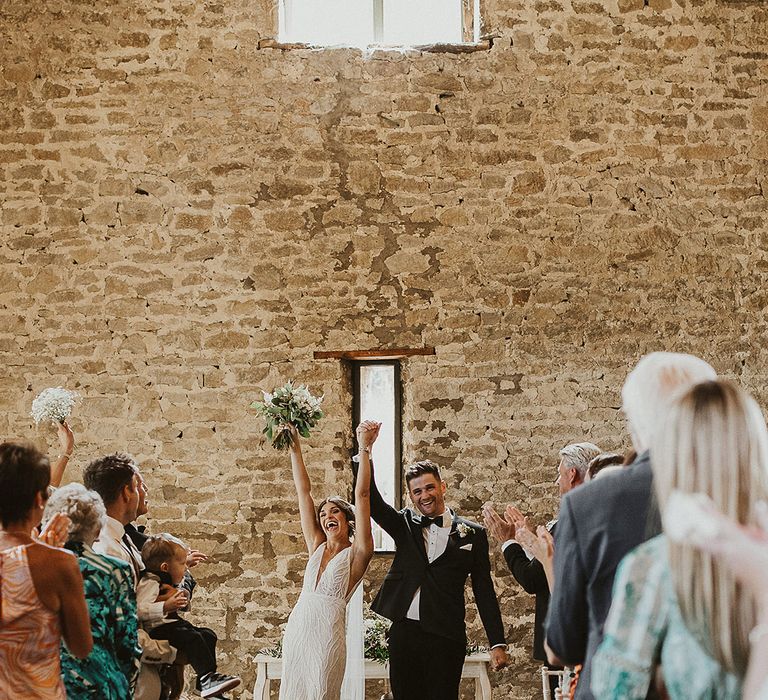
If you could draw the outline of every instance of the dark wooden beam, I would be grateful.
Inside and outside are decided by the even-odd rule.
[[[314,359],[345,359],[349,360],[382,359],[398,359],[413,356],[422,356],[435,355],[435,348],[431,347],[424,348],[403,348],[364,350],[332,351],[314,351]]]

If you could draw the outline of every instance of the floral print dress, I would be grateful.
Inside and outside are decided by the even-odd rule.
[[[135,594],[130,565],[112,557],[95,553],[89,546],[79,542],[69,542],[65,547],[77,555],[84,582],[85,596],[89,610],[94,646],[89,656],[81,660],[70,655],[65,646],[61,645],[61,667],[68,700],[130,700],[133,696],[132,687],[135,681],[141,651],[137,641],[137,620]]]
[[[688,630],[683,620],[677,601],[669,566],[667,540],[663,534],[639,546],[623,559],[617,570],[613,591],[613,603],[605,624],[603,640],[593,659],[591,688],[595,698],[620,698],[624,700],[644,700],[653,681],[656,665],[660,663],[667,691],[671,700],[740,700],[742,680],[722,669]]]

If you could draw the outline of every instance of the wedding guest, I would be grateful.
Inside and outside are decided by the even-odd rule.
[[[598,474],[604,474],[618,471],[624,464],[624,456],[617,453],[604,453],[593,458],[590,462],[587,469],[587,475],[584,481],[590,481],[596,478]]]
[[[544,643],[544,627],[550,596],[550,589],[542,562],[536,558],[530,558],[516,538],[517,528],[528,528],[527,522],[521,512],[509,504],[503,516],[498,515],[489,503],[483,509],[484,523],[495,540],[501,544],[501,549],[507,564],[514,577],[527,593],[535,595],[535,612],[532,657],[548,666]],[[586,477],[589,464],[601,453],[600,447],[588,442],[569,444],[560,450],[556,481],[561,499],[567,493],[583,483]],[[557,521],[553,521],[549,526],[549,532],[554,535]],[[558,666],[553,669],[560,670]]]
[[[639,455],[633,464],[608,478],[595,480],[565,495],[561,504],[555,542],[555,581],[546,623],[546,641],[550,663],[574,666],[584,664],[575,697],[581,700],[593,698],[590,688],[591,659],[602,638],[602,627],[611,604],[612,586],[616,568],[624,555],[658,531],[654,525],[647,531],[652,484],[652,474],[648,450],[658,424],[662,422],[675,393],[698,382],[716,378],[715,372],[705,361],[689,355],[657,352],[643,357],[627,378],[622,391],[622,400],[633,444]]]
[[[149,537],[142,550],[142,558],[146,568],[142,575],[137,592],[140,620],[153,639],[168,640],[173,647],[183,652],[197,674],[197,689],[204,698],[217,696],[239,685],[241,681],[236,677],[217,673],[216,647],[217,637],[213,630],[197,626],[178,616],[178,611],[187,606],[187,592],[179,588],[187,568],[188,548],[183,542],[167,533]],[[142,614],[152,603],[163,605],[165,615],[159,623],[151,616],[145,618]]]
[[[83,473],[83,482],[86,488],[97,492],[101,497],[105,506],[107,517],[93,548],[98,553],[112,556],[127,562],[131,565],[134,585],[138,584],[139,577],[144,567],[139,551],[125,532],[125,526],[137,519],[143,481],[140,475],[138,464],[131,455],[123,453],[114,453],[97,459],[88,464]],[[155,606],[154,613],[157,619],[162,619],[162,606]]]
[[[84,659],[75,658],[64,646],[61,650],[62,673],[68,700],[124,700],[130,697],[138,669],[138,662],[141,652],[138,647],[136,605],[130,566],[123,561],[94,552],[92,546],[106,517],[106,511],[99,495],[79,484],[71,483],[55,491],[49,499],[44,512],[44,523],[58,513],[69,516],[70,524],[66,548],[77,556],[80,570],[83,577],[94,645],[90,654]]]
[[[88,657],[93,645],[82,580],[76,558],[70,553],[47,545],[30,535],[40,523],[48,495],[51,473],[49,460],[34,447],[7,442],[0,445],[0,605],[3,613],[0,622],[0,699],[5,700],[65,700],[65,689],[61,676],[59,649],[62,638],[69,652],[79,658]]]
[[[117,558],[130,564],[135,587],[144,568],[140,553],[123,528],[136,519],[141,502],[145,497],[143,482],[138,465],[132,456],[124,453],[113,453],[94,460],[84,469],[83,480],[86,488],[97,492],[103,500],[107,515],[105,523],[93,548],[96,552]],[[162,664],[170,664],[176,659],[176,651],[168,642],[152,640],[145,631],[139,629],[139,644],[142,650],[141,666],[134,700],[158,700],[162,691],[162,684],[158,668]],[[150,604],[145,614],[159,623],[163,617],[163,602]]]
[[[371,485],[371,512],[373,519],[395,540],[396,552],[389,572],[372,605],[374,611],[392,621],[389,636],[390,662],[390,680],[396,700],[457,700],[466,650],[465,609],[464,592],[466,581],[470,575],[476,603],[489,640],[492,669],[505,668],[509,662],[502,621],[491,575],[487,536],[483,527],[459,516],[446,506],[447,486],[436,463],[423,459],[406,468],[405,479],[414,509],[397,510],[383,500],[374,481]]]
[[[732,571],[709,553],[703,552],[685,542],[674,542],[662,534],[639,546],[624,558],[617,570],[613,603],[605,625],[604,638],[593,659],[592,690],[597,697],[621,697],[627,700],[644,700],[652,685],[657,663],[661,666],[664,685],[671,700],[739,699],[750,652],[750,632],[756,625],[755,597],[743,591]],[[757,503],[768,496],[768,433],[762,413],[752,398],[731,383],[712,380],[695,386],[674,403],[652,444],[654,459],[654,486],[662,511],[671,492],[707,495],[721,512],[743,525],[754,524]]]
[[[755,504],[755,512],[759,527],[743,525],[719,512],[714,504],[706,510],[705,516],[714,526],[715,534],[690,538],[689,544],[713,555],[725,566],[732,571],[735,577],[756,600],[757,608],[757,620],[749,635],[750,655],[743,687],[742,698],[754,700],[768,700],[768,579],[765,574],[768,569],[768,507],[765,502]]]
[[[125,533],[140,553],[150,536],[144,526],[136,526],[133,521],[124,526]],[[147,515],[149,511],[148,487],[141,473],[139,471],[139,500],[136,513],[138,518]],[[188,569],[208,560],[208,555],[190,548],[187,560]],[[187,570],[181,585],[189,594],[190,599],[197,584],[191,573]]]

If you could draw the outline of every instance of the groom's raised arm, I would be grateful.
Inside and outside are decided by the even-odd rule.
[[[491,575],[488,540],[484,529],[480,529],[475,538],[473,566],[471,572],[471,579],[474,596],[489,642],[490,647],[506,644],[500,610]]]
[[[384,501],[377,487],[375,479],[375,469],[373,463],[371,465],[371,477],[370,500],[371,518],[381,527],[395,540],[407,526],[403,517],[396,509]]]

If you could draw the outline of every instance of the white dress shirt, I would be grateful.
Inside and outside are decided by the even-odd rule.
[[[134,580],[134,587],[138,586],[141,573],[145,568],[140,553],[129,537],[125,536],[124,524],[108,515],[106,521],[92,549],[98,553],[114,557],[130,564],[132,569]],[[164,615],[162,602],[147,601],[144,606],[140,606],[137,600],[138,615],[139,619],[151,620],[155,625],[160,624]]]
[[[425,545],[428,561],[432,562],[445,552],[447,545],[452,525],[453,519],[450,510],[446,509],[442,515],[442,527],[435,524],[422,528]],[[407,618],[416,621],[420,620],[420,587],[415,593],[410,606],[406,615]]]

